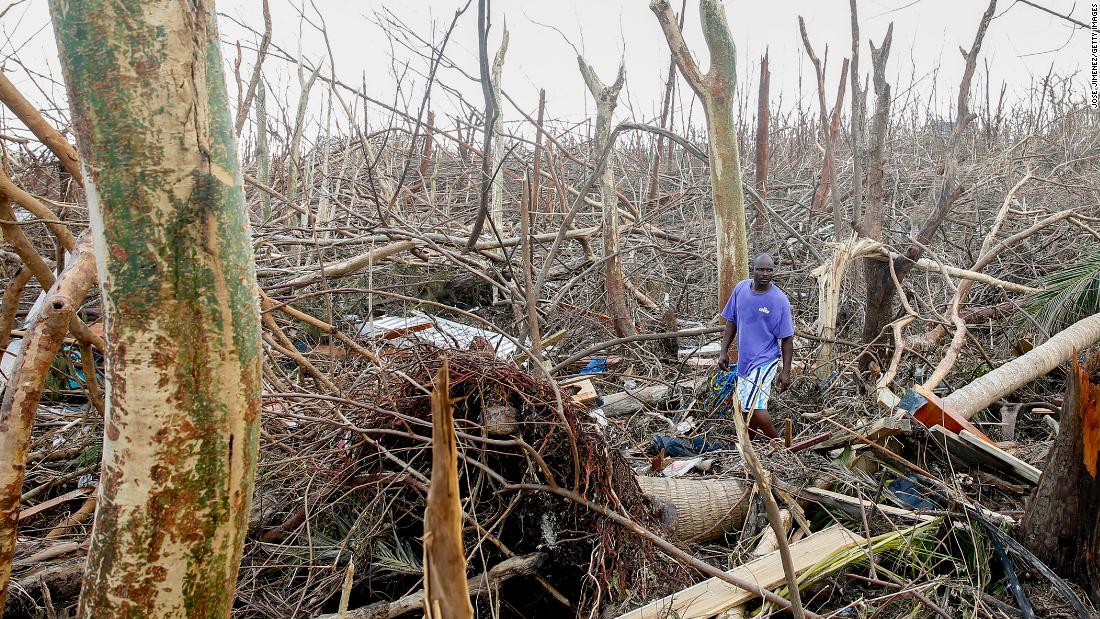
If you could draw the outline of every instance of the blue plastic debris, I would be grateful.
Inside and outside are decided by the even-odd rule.
[[[946,498],[938,490],[930,488],[930,484],[922,482],[920,478],[913,476],[906,476],[892,481],[888,484],[890,490],[894,497],[910,509],[930,510],[943,508],[947,503]]]
[[[736,390],[737,371],[735,366],[731,366],[731,370],[727,372],[719,369],[710,384],[704,403],[705,410],[712,411],[716,417],[723,418],[729,407],[729,398]]]
[[[580,371],[579,374],[590,374],[603,373],[607,371],[607,357],[595,357],[587,364],[585,368]]]

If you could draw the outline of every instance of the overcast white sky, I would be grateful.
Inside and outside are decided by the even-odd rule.
[[[503,76],[504,87],[527,111],[535,112],[539,87],[547,89],[548,117],[580,120],[593,110],[571,50],[560,34],[535,22],[554,26],[578,46],[605,81],[611,81],[621,56],[625,58],[628,86],[620,100],[618,118],[651,119],[658,109],[668,62],[668,50],[647,0],[497,0],[492,3],[493,27],[490,37],[490,54],[496,49],[505,17],[512,36]],[[934,93],[944,114],[954,98],[963,64],[957,48],[969,46],[986,2],[979,0],[859,0],[861,35],[861,74],[871,71],[867,38],[880,41],[890,21],[896,25],[889,75],[896,96],[903,99],[909,89],[924,102]],[[773,105],[782,96],[784,109],[789,110],[799,95],[799,74],[805,106],[816,106],[814,84],[798,33],[797,15],[803,15],[818,56],[830,48],[829,83],[834,89],[842,58],[851,54],[849,12],[847,0],[795,1],[726,0],[725,5],[738,49],[740,82],[755,102],[757,64],[765,49],[770,49]],[[326,21],[335,56],[337,76],[351,84],[366,80],[368,93],[382,100],[393,100],[395,88],[391,55],[423,72],[427,62],[400,48],[391,48],[385,29],[377,24],[377,11],[389,10],[424,37],[439,39],[461,2],[453,0],[389,1],[313,0]],[[1008,84],[1008,99],[1026,97],[1030,87],[1053,69],[1054,74],[1073,79],[1073,91],[1083,98],[1088,95],[1089,32],[1020,2],[1001,0],[982,50],[991,67],[994,98],[1002,80]],[[14,82],[38,101],[40,87],[62,102],[64,89],[41,78],[32,85],[22,67],[10,60],[15,55],[30,69],[61,79],[45,0],[24,0],[0,18],[0,57]],[[309,26],[299,29],[300,0],[271,0],[276,44],[317,61],[326,55],[322,38]],[[476,0],[460,19],[446,50],[469,73],[477,74]],[[218,10],[262,30],[261,0],[220,0]],[[688,0],[686,36],[702,67],[708,64],[699,26],[697,0]],[[1088,24],[1090,3],[1071,0],[1037,0],[1042,5]],[[443,72],[440,78],[480,108],[479,86],[453,72]],[[287,63],[269,58],[265,72],[277,90],[297,81]],[[219,21],[224,40],[254,43],[258,38],[225,18]],[[444,114],[456,108],[441,88],[433,98],[433,107]],[[412,74],[405,83],[406,90],[417,91],[424,80]],[[246,50],[244,64],[249,68],[255,55]],[[681,0],[670,0],[678,11]],[[0,0],[1,9],[13,0]],[[306,0],[307,15],[314,12]]]

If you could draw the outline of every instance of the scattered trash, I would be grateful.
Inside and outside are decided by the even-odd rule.
[[[940,492],[928,489],[932,486],[927,482],[922,482],[917,476],[909,475],[889,482],[888,487],[895,498],[903,505],[911,509],[922,510],[930,510],[944,508],[946,499]]]
[[[689,439],[659,435],[652,437],[649,450],[652,454],[663,450],[668,457],[686,457],[723,449],[723,445],[716,443],[706,443],[702,437],[697,437]]]
[[[704,459],[701,455],[687,460],[675,460],[666,465],[660,473],[665,477],[674,478],[681,477],[692,470],[698,465],[702,463]]]

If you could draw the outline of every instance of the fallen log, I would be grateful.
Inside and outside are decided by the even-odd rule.
[[[352,274],[361,271],[382,260],[411,249],[418,244],[413,241],[399,241],[361,254],[340,262],[325,266],[323,275],[320,271],[302,276],[281,284],[269,286],[268,289],[295,289],[304,287],[322,280],[322,277],[335,277]]]
[[[1027,383],[1048,373],[1071,358],[1075,353],[1100,341],[1100,314],[1092,314],[1052,336],[1049,340],[1018,357],[980,377],[942,399],[943,408],[967,420],[999,399],[1019,389]]]
[[[695,380],[680,381],[674,385],[661,384],[630,391],[619,392],[607,395],[597,400],[597,404],[606,417],[623,416],[637,412],[643,409],[670,400],[681,388],[692,392],[700,382]]]

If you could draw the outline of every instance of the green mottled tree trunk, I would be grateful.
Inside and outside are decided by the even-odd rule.
[[[744,201],[735,121],[733,114],[736,86],[736,50],[723,6],[719,0],[699,0],[701,26],[710,56],[710,65],[706,73],[702,72],[692,57],[668,0],[651,0],[650,8],[656,15],[677,66],[685,80],[702,100],[707,120],[718,270],[718,309],[722,308],[737,282],[749,275]]]
[[[108,366],[107,405],[99,498],[79,609],[79,617],[227,617],[231,607],[253,490],[260,404],[260,334],[255,274],[234,132],[226,92],[213,3],[160,0],[51,0],[50,5],[85,177],[101,287],[107,312]]]

